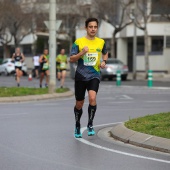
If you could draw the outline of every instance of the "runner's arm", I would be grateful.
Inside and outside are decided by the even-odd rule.
[[[100,66],[102,69],[105,68],[107,59],[108,59],[108,51],[107,53],[102,55],[102,63],[101,61]]]
[[[85,46],[82,51],[81,50],[78,54],[72,55],[70,57],[70,62],[75,62],[80,58],[87,53],[89,49],[87,48],[89,47]]]
[[[14,61],[14,58],[15,54],[13,53],[12,57],[12,61]]]
[[[41,55],[39,59],[39,63],[40,63],[44,62],[42,61],[43,55]]]
[[[21,53],[22,58],[21,61],[22,63],[25,59],[25,57],[23,53]]]

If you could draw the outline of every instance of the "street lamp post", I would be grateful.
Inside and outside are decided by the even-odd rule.
[[[136,77],[136,58],[137,44],[136,28],[136,9],[137,7],[136,0],[134,0],[134,4],[133,17],[134,29],[133,44],[133,78],[135,81]]]
[[[54,93],[56,88],[56,47],[57,49],[56,44],[56,0],[50,0],[49,17],[49,53],[50,59],[49,57],[50,63],[50,72],[49,89],[49,93]]]

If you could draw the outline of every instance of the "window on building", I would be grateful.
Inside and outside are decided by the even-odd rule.
[[[167,0],[167,2],[165,1],[162,2],[162,0],[152,0],[152,14],[157,14],[155,15],[160,14],[167,14],[165,13],[169,14],[169,5],[167,4],[169,4]]]
[[[170,36],[166,36],[166,48],[170,48]]]
[[[156,37],[152,37],[152,42],[151,51],[152,53],[157,52],[155,53],[160,52],[162,53],[163,51],[163,36],[158,36]]]
[[[24,55],[31,55],[32,53],[31,45],[23,45],[23,51]]]
[[[143,55],[144,53],[144,37],[138,37],[137,40],[137,55]]]

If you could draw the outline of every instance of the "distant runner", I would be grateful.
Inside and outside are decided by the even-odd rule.
[[[65,80],[67,67],[67,55],[65,55],[65,49],[61,49],[60,54],[58,55],[56,59],[57,67],[57,76],[58,80],[62,80],[61,81],[60,87],[63,88]]]
[[[22,64],[25,58],[19,47],[18,46],[15,50],[15,52],[12,56],[12,60],[14,61],[15,67],[16,76],[17,86],[20,87],[20,79],[23,74],[22,68]]]
[[[39,60],[40,64],[40,88],[42,88],[42,82],[44,78],[44,76],[46,76],[46,80],[45,87],[48,87],[49,77],[49,58],[48,49],[44,49],[43,54],[41,55]]]

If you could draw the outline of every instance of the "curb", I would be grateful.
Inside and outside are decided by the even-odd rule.
[[[170,153],[170,139],[163,138],[146,134],[134,131],[129,129],[124,126],[124,122],[113,127],[112,128],[110,131],[112,137],[125,143],[128,143],[133,145],[150,149],[167,153]]]
[[[33,101],[44,100],[49,99],[60,98],[65,97],[69,97],[74,95],[75,94],[71,91],[67,91],[69,92],[59,93],[48,94],[36,95],[21,96],[17,97],[19,96],[15,97],[0,97],[0,103],[11,102],[18,102]]]

